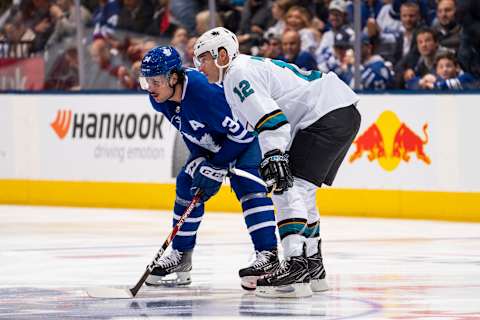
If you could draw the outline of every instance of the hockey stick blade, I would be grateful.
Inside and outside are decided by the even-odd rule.
[[[122,288],[102,287],[87,289],[87,295],[93,298],[128,299],[134,298],[137,294],[154,268],[155,264],[163,254],[183,224],[200,200],[202,193],[199,189],[186,209],[170,233],[160,249],[159,249],[154,258],[148,266],[139,280],[134,287],[130,288],[126,287]]]
[[[126,287],[122,288],[102,287],[94,287],[96,288],[91,288],[87,289],[87,295],[90,297],[94,298],[117,299],[130,299],[134,297],[130,289],[131,288]]]

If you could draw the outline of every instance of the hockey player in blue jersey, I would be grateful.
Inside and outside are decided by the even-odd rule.
[[[197,232],[204,213],[204,202],[217,193],[224,179],[229,173],[229,167],[233,166],[259,177],[258,167],[261,159],[261,154],[256,136],[244,128],[235,118],[225,99],[223,88],[215,84],[209,84],[205,76],[196,70],[183,68],[178,52],[173,47],[161,46],[151,50],[144,56],[141,66],[140,84],[143,90],[149,91],[151,104],[155,110],[161,112],[181,133],[190,152],[188,160],[177,176],[176,183],[176,196],[174,207],[173,224],[176,224],[197,190],[202,190],[201,203],[196,206],[172,242],[172,251],[161,259],[147,280],[147,284],[154,285],[168,284],[187,285],[191,283],[192,253],[195,246]],[[256,259],[250,266],[239,271],[243,289],[255,289],[256,279],[260,276],[275,269],[279,262],[278,258],[273,205],[264,186],[247,178],[231,175],[230,179],[231,185],[242,206],[245,222],[256,252]]]

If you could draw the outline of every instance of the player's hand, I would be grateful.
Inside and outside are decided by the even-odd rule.
[[[191,189],[191,194],[194,195],[198,189],[202,191],[201,201],[204,202],[206,201],[218,192],[224,179],[228,172],[228,170],[224,168],[216,168],[207,161],[205,160],[200,163],[197,169],[194,174]]]
[[[263,179],[267,185],[268,192],[272,191],[276,194],[280,194],[292,187],[293,187],[293,177],[290,170],[289,165],[288,157],[278,149],[274,149],[266,153],[260,165],[260,173]]]

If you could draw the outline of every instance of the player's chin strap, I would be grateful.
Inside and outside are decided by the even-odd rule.
[[[220,84],[222,84],[224,76],[224,75],[227,71],[230,66],[232,58],[230,57],[229,56],[229,60],[227,64],[223,66],[220,66],[218,63],[218,56],[217,59],[214,60],[214,62],[217,68],[219,68],[219,78],[217,82],[215,83]]]
[[[169,87],[172,89],[172,93],[171,94],[166,100],[167,101],[169,100],[174,96],[175,92],[175,88],[178,83],[178,82],[173,86],[171,86],[170,81],[170,80],[172,73],[170,72],[167,78],[167,82]]]

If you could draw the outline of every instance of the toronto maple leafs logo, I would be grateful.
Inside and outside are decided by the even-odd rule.
[[[148,55],[144,57],[146,58],[143,59],[143,62],[147,63],[150,62],[151,58],[152,57]]]
[[[172,52],[170,48],[163,48],[163,49],[162,51],[165,56],[169,56],[173,53]]]
[[[212,152],[216,153],[220,150],[220,146],[216,144],[211,135],[207,133],[203,134],[199,141],[196,137],[195,137],[184,132],[181,133],[189,140],[193,143],[202,147]]]

